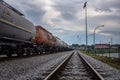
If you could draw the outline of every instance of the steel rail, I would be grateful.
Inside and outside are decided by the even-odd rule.
[[[105,80],[95,69],[89,62],[88,64],[88,61],[82,56],[80,56],[82,55],[78,53],[79,56],[83,63],[87,68],[88,69],[92,72],[90,73],[94,73],[92,74],[96,77],[95,80]]]
[[[44,80],[54,80],[57,74],[58,73],[60,72],[58,71],[62,71],[60,70],[64,68],[64,67],[70,59],[74,53],[74,52],[68,56],[55,68]]]

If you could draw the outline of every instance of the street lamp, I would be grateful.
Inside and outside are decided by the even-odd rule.
[[[101,25],[97,27],[94,29],[94,36],[93,40],[94,44],[94,54],[95,52],[95,31],[100,27],[104,27],[104,25]]]

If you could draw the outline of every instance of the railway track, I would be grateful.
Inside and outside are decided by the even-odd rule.
[[[11,57],[5,57],[7,56],[1,57],[0,58],[0,62],[8,61],[21,59],[33,57],[38,56],[40,55],[27,56],[25,55],[20,57],[16,55],[15,55]]]
[[[0,62],[9,61],[14,60],[27,58],[40,56],[45,55],[49,55],[47,54],[37,54],[33,55],[26,55],[20,56],[14,55],[10,57],[5,56],[1,56],[0,54]],[[52,54],[51,52],[50,54]]]
[[[45,80],[104,80],[104,79],[91,65],[86,61],[84,57],[83,57],[77,52],[75,52],[73,53],[64,59],[57,67],[53,69],[54,70],[50,72],[52,73],[48,74],[49,75],[45,78],[43,79]]]
[[[95,62],[97,60],[90,58],[90,57],[80,53],[81,52],[79,52],[83,57],[84,55],[84,57],[94,68],[105,80],[119,80],[120,78],[118,78],[119,74],[118,72],[114,72],[112,67],[111,69],[110,66],[107,66],[103,63],[102,65],[100,61],[99,63],[99,61]],[[90,59],[90,60],[89,61],[89,59]],[[115,75],[116,75],[116,76],[115,77]]]
[[[25,54],[22,56],[17,56],[17,54],[12,55],[14,56],[8,57],[5,55],[0,55],[0,63],[6,61],[17,60],[21,59],[34,57],[46,55],[53,54],[58,54],[62,52],[57,52],[55,53],[51,53],[47,54],[43,53],[39,54],[41,53],[31,55],[27,55]],[[67,52],[66,50],[65,52]]]

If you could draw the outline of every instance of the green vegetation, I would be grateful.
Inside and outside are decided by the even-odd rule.
[[[119,51],[116,49],[96,49],[96,53],[117,53]],[[94,53],[93,50],[89,50],[89,53]]]
[[[113,53],[117,53],[119,51],[116,49],[99,49],[95,52],[100,53],[110,53],[108,52]]]
[[[110,58],[102,56],[94,55],[93,53],[89,52],[89,53],[85,51],[82,50],[81,52],[88,55],[92,57],[105,63],[115,68],[120,70],[120,59],[116,58]]]

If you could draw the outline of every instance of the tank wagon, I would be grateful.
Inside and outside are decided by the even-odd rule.
[[[62,47],[64,47],[64,43],[63,42],[60,38],[56,37],[55,36],[56,40],[56,47],[57,51],[61,51],[65,48]]]
[[[40,26],[35,26],[36,28],[36,35],[34,41],[38,47],[37,47],[36,51],[39,52],[47,52],[54,51],[55,50],[56,38],[51,34],[53,33],[51,33],[42,27]]]
[[[61,40],[60,38],[56,37],[55,36],[56,40],[56,50],[59,51],[65,51],[70,50],[68,44]]]
[[[33,23],[26,19],[22,13],[11,6],[2,0],[0,0],[0,54],[5,54],[9,57],[11,57],[12,54],[17,54],[18,56],[22,56],[24,54],[30,55],[35,54],[46,52],[55,52],[68,50],[68,46],[65,42],[61,40],[57,37],[56,37],[50,32],[45,29],[41,26],[34,26]]]
[[[8,54],[6,55],[11,56],[11,54],[17,52],[15,51],[19,52],[18,55],[21,54],[24,48],[24,47],[28,47],[30,46],[32,42],[31,41],[35,35],[35,28],[33,24],[29,21],[26,19],[25,18],[23,14],[11,6],[7,4],[7,3],[2,0],[0,0],[0,54]]]

